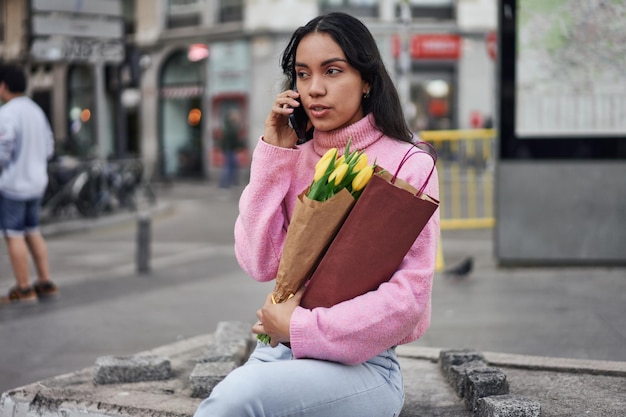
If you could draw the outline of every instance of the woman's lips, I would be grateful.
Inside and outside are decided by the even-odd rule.
[[[318,105],[312,105],[310,106],[309,107],[309,112],[312,117],[319,118],[323,117],[329,113],[330,112],[330,108],[324,106]]]

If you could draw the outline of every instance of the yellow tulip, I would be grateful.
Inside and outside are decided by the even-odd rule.
[[[315,169],[317,170],[320,165],[328,166],[328,161],[332,159],[335,159],[337,154],[337,150],[336,148],[332,148],[328,150],[325,153],[316,164]]]
[[[335,186],[339,185],[344,178],[347,172],[349,167],[346,163],[343,163],[335,167],[334,171],[330,174],[328,181],[330,183],[334,181]]]
[[[314,181],[318,181],[327,171],[329,166],[334,159],[338,149],[332,148],[324,154],[324,156],[317,163],[315,167],[314,177]]]
[[[368,165],[368,158],[366,154],[365,153],[361,153],[358,158],[355,165],[354,164],[353,172],[358,172],[360,171]]]
[[[358,173],[355,177],[352,182],[352,187],[353,191],[359,191],[365,187],[371,178],[373,174],[373,166],[366,166],[358,172]]]
[[[335,165],[337,166],[345,162],[345,155],[343,155],[336,159]]]

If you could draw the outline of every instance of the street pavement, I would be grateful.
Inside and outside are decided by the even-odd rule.
[[[214,331],[220,321],[255,322],[254,313],[274,284],[254,282],[239,269],[233,254],[233,226],[237,213],[238,188],[225,192],[209,182],[185,182],[157,186],[157,206],[141,208],[141,212],[151,215],[150,272],[142,274],[136,271],[138,213],[117,213],[94,220],[76,219],[48,224],[43,228],[49,246],[52,275],[62,291],[58,299],[32,306],[8,306],[0,309],[0,392],[93,365],[98,356],[132,354]],[[529,355],[558,360],[565,358],[607,361],[626,361],[626,267],[542,267],[502,268],[497,266],[493,253],[493,242],[490,230],[443,231],[442,250],[445,269],[469,257],[473,257],[474,267],[469,275],[461,277],[438,272],[434,283],[432,325],[424,337],[411,345],[417,348],[468,349],[505,354]],[[5,292],[14,283],[3,243],[0,247],[0,291]]]

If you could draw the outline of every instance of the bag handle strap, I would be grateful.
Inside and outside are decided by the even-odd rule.
[[[391,183],[393,184],[398,176],[400,170],[410,157],[414,156],[413,155],[421,153],[429,155],[433,160],[433,165],[426,179],[417,193],[416,196],[421,196],[430,180],[435,169],[438,157],[437,152],[433,145],[428,142],[424,141],[417,141],[419,142],[412,143],[412,147],[406,152],[398,166],[392,178]],[[427,145],[430,151],[423,150],[417,146],[421,144]],[[417,150],[412,149],[416,148]]]

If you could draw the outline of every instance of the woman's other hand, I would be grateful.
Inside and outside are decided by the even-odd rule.
[[[271,293],[268,295],[262,308],[258,309],[256,314],[259,321],[251,328],[254,334],[268,334],[271,338],[270,346],[275,347],[280,343],[290,341],[290,320],[294,311],[299,305],[305,289],[301,288],[294,296],[283,303],[275,304],[272,302]]]
[[[298,92],[291,90],[287,90],[277,95],[274,105],[265,122],[264,133],[263,140],[267,143],[276,146],[287,148],[293,148],[297,141],[297,136],[293,129],[289,126],[289,115],[293,113],[293,107],[297,107],[301,104],[296,100],[299,96]]]

